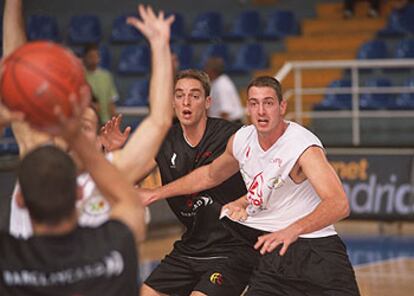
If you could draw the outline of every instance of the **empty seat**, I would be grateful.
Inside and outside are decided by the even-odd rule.
[[[29,40],[50,40],[56,42],[61,41],[59,30],[56,18],[51,16],[45,15],[31,15],[28,20],[27,27],[27,35]]]
[[[391,94],[383,93],[364,93],[360,95],[360,110],[369,110],[388,109],[393,103],[393,97]],[[364,85],[365,87],[384,88],[391,87],[392,85],[391,81],[386,78],[378,78],[372,79],[367,81]]]
[[[399,36],[410,35],[414,33],[414,4],[409,4],[401,9],[394,9],[389,16],[387,24],[385,28],[381,30],[378,34],[381,36]]]
[[[276,10],[269,15],[266,22],[263,32],[258,36],[262,39],[278,39],[283,38],[289,35],[293,35],[298,34],[299,30],[298,24],[292,11],[286,10]]]
[[[202,70],[204,68],[205,64],[210,57],[220,57],[223,59],[225,67],[226,68],[230,66],[230,56],[229,49],[227,45],[223,43],[219,43],[215,44],[212,44],[207,47],[202,53],[201,57],[201,61],[199,66]]]
[[[406,80],[404,84],[404,86],[413,88],[413,93],[403,93],[397,96],[397,97],[394,104],[391,105],[389,109],[403,110],[414,110],[414,78],[409,78],[411,79]]]
[[[122,104],[124,106],[148,106],[148,105],[149,84],[148,80],[138,80],[133,83],[130,87],[128,91],[128,95],[126,99]]]
[[[261,28],[261,21],[259,12],[255,10],[248,10],[240,13],[235,20],[232,27],[230,31],[224,35],[224,38],[231,40],[239,40],[250,37],[255,37],[260,34]]]
[[[380,40],[373,40],[367,42],[362,45],[358,51],[357,58],[360,59],[383,59],[388,57],[388,54],[387,47],[384,41]]]
[[[395,58],[414,58],[414,39],[402,39],[397,45],[394,55]]]
[[[318,104],[314,106],[314,110],[348,110],[352,108],[352,93],[341,94],[337,94],[331,93],[325,95],[324,99]],[[336,80],[331,83],[328,87],[328,89],[343,88],[351,88],[351,81],[346,79],[341,80]]]
[[[126,47],[122,50],[118,67],[118,72],[121,74],[143,74],[148,72],[150,67],[150,53],[149,48],[145,45],[131,45]]]
[[[106,69],[111,70],[111,66],[112,58],[111,53],[107,45],[101,45],[99,48],[100,58],[100,62],[99,66]]]
[[[176,54],[179,61],[180,68],[181,70],[186,69],[192,68],[193,66],[193,48],[191,45],[187,44],[174,44],[172,47],[172,51]]]
[[[267,65],[267,56],[264,49],[262,44],[258,43],[251,43],[249,44],[244,44],[237,53],[236,58],[235,56],[235,61],[230,70],[232,72],[238,72],[245,73],[253,70],[264,69]]]
[[[126,23],[126,19],[130,16],[137,16],[135,15],[123,15],[116,17],[113,22],[111,32],[111,42],[116,43],[136,43],[143,39],[143,37],[141,33],[134,27]]]
[[[190,35],[191,40],[196,41],[209,41],[213,39],[217,39],[221,37],[222,31],[222,16],[217,12],[206,12],[198,15],[195,20],[193,24],[193,28]]]
[[[69,28],[69,43],[73,44],[99,43],[101,39],[102,35],[101,28],[101,24],[98,16],[94,15],[79,15],[77,16],[72,16],[70,21]]]
[[[175,17],[174,21],[171,27],[171,40],[176,41],[182,39],[183,39],[186,37],[185,28],[185,24],[183,16],[181,14],[174,12],[176,13],[172,13]]]

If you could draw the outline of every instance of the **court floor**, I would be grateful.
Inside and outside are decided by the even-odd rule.
[[[414,295],[414,223],[387,223],[352,221],[344,221],[335,226],[340,234],[347,246],[350,259],[354,267],[358,283],[362,296],[407,296]],[[161,235],[157,235],[143,244],[140,249],[141,260],[140,271],[142,280],[146,277],[158,263],[161,258],[171,250],[173,243],[180,235],[180,228],[173,228]]]

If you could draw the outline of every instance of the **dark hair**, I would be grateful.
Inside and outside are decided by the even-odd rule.
[[[189,69],[178,72],[175,77],[175,83],[173,84],[176,84],[178,80],[184,79],[186,78],[198,80],[201,84],[203,89],[204,89],[205,95],[206,97],[210,95],[210,91],[211,87],[209,76],[204,72],[199,70],[192,69]]]
[[[18,170],[18,179],[26,206],[32,219],[38,223],[43,223],[51,225],[55,225],[74,214],[77,194],[76,171],[76,167],[71,157],[60,149],[54,146],[49,145],[37,148],[27,154],[20,163]]]
[[[247,93],[251,87],[268,87],[273,88],[275,92],[279,103],[282,101],[283,97],[282,89],[281,85],[279,81],[273,77],[269,76],[259,76],[259,77],[252,79],[247,88]]]
[[[93,50],[99,51],[99,47],[98,44],[94,43],[87,43],[89,44],[85,44],[83,48],[83,56],[85,56],[91,51],[95,51]]]
[[[210,71],[214,72],[217,76],[218,76],[224,73],[225,66],[223,58],[222,58],[218,56],[212,56],[207,60],[204,68],[207,72]]]

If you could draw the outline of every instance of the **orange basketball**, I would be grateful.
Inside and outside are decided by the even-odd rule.
[[[60,106],[64,114],[69,118],[72,113],[72,104],[69,99],[70,94],[74,93],[79,94],[80,87],[86,84],[84,74],[83,66],[80,60],[69,50],[61,46],[51,42],[40,41],[28,43],[19,48],[4,60],[0,84],[1,98],[4,103],[9,109],[23,112],[27,121],[29,121],[33,126],[44,129],[51,128],[56,124],[58,120],[54,114],[54,106]],[[75,96],[79,100],[79,96]]]

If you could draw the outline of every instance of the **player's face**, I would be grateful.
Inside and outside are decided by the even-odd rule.
[[[286,102],[284,99],[280,104],[274,89],[270,87],[257,87],[253,86],[248,90],[247,110],[252,122],[260,134],[268,134],[274,132],[278,129],[279,124],[283,121],[283,117],[286,111]]]
[[[83,133],[92,141],[98,145],[97,133],[98,123],[98,119],[96,114],[92,108],[88,107],[87,107],[82,115],[81,120],[81,128]]]
[[[207,111],[210,106],[211,102],[211,98],[206,96],[203,88],[201,82],[195,79],[189,78],[184,78],[177,81],[174,92],[174,98],[173,105],[178,119],[182,125],[186,126],[190,126],[197,125],[202,119],[207,117]]]
[[[95,70],[98,65],[99,65],[100,59],[100,55],[98,50],[91,50],[85,55],[84,60],[85,67],[89,70]]]

